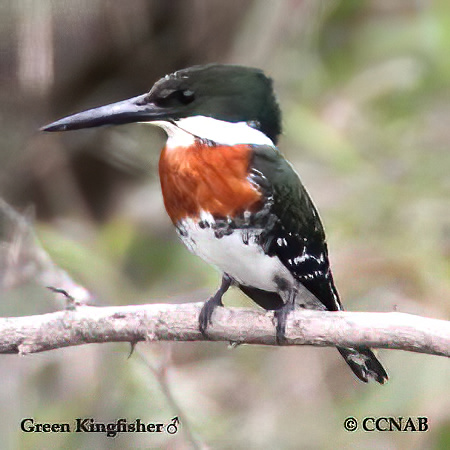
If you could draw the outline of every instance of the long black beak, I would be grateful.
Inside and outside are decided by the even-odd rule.
[[[41,131],[49,131],[47,132],[74,130],[101,126],[106,125],[116,125],[137,122],[151,121],[168,118],[168,112],[165,108],[157,107],[154,103],[148,102],[148,94],[144,94],[139,96],[126,100],[92,109],[63,118],[41,128]]]

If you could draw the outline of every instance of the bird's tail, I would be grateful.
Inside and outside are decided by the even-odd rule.
[[[365,347],[350,348],[336,347],[356,376],[363,382],[367,382],[371,379],[383,384],[388,380],[388,376],[385,370],[381,364],[370,349]]]

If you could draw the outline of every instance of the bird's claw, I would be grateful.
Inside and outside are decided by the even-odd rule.
[[[205,302],[200,312],[199,317],[199,329],[201,333],[204,337],[207,337],[207,330],[208,326],[212,323],[212,315],[216,306],[218,306],[217,302],[215,301],[215,297],[211,297],[208,301]]]
[[[287,318],[290,312],[294,309],[294,305],[290,303],[287,303],[279,309],[274,311],[274,317],[276,321],[276,341],[278,345],[284,345],[287,341],[285,334],[286,334],[286,330]]]

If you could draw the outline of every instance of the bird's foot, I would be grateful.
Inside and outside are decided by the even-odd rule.
[[[216,293],[209,299],[205,302],[200,312],[199,317],[199,329],[203,336],[207,338],[207,330],[208,326],[212,323],[212,315],[214,311],[217,306],[223,306],[222,298],[225,293],[231,285],[231,279],[225,274],[222,279],[222,283],[220,287]]]
[[[199,329],[203,336],[208,337],[206,332],[207,328],[212,322],[211,318],[214,311],[217,306],[223,306],[222,300],[222,296],[218,296],[217,293],[205,302],[200,312],[199,319]]]
[[[294,304],[290,302],[286,303],[279,309],[274,311],[274,317],[276,321],[276,341],[278,345],[282,345],[286,343],[286,338],[285,336],[287,319],[289,314],[294,308]]]

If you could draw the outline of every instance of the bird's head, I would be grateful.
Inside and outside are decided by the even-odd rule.
[[[200,117],[228,123],[245,125],[263,134],[275,144],[281,131],[281,114],[272,87],[272,80],[258,69],[234,65],[210,64],[180,70],[164,77],[157,81],[148,93],[126,100],[92,109],[63,118],[42,128],[43,131],[64,131],[108,125],[115,125],[136,122],[147,122],[162,126],[167,130],[171,126],[177,126],[187,120],[196,121],[198,126]]]

